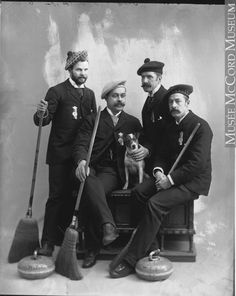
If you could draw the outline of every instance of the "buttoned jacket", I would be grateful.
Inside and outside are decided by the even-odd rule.
[[[190,110],[188,114],[184,118],[178,126],[174,121],[167,126],[164,141],[161,151],[155,155],[154,167],[162,167],[166,175],[167,174],[177,158],[198,122],[200,126],[197,131],[179,162],[175,170],[170,174],[175,186],[183,185],[190,190],[200,195],[208,195],[211,182],[211,174],[212,170],[211,161],[211,146],[213,135],[212,131],[209,125],[206,121],[195,114]]]
[[[48,144],[46,160],[46,164],[60,164],[66,161],[71,160],[72,146],[77,130],[87,115],[97,112],[94,92],[87,87],[79,89],[73,87],[69,81],[69,78],[67,80],[57,85],[50,88],[47,93],[45,99],[48,103],[48,112],[43,121],[43,126],[52,123]],[[39,123],[39,118],[36,111],[34,115],[34,122],[37,126]]]
[[[119,141],[119,133],[127,134],[132,133],[137,133],[141,131],[142,127],[140,121],[135,117],[123,111],[120,113],[118,123],[114,126],[112,119],[106,108],[101,112],[101,113],[97,131],[95,139],[92,153],[91,157],[90,166],[95,168],[99,166],[103,166],[103,163],[107,154],[108,149],[115,144],[116,156],[116,163],[118,171],[119,176],[124,183],[125,178],[124,171],[124,156],[126,149],[124,145]],[[92,115],[87,116],[80,128],[78,130],[75,140],[73,148],[73,157],[76,164],[81,160],[86,160],[90,141],[95,121],[95,114],[90,114]]]

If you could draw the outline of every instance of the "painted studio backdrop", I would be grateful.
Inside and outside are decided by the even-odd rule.
[[[194,112],[208,121],[214,133],[212,149],[213,177],[209,196],[200,198],[195,204],[195,226],[196,230],[195,241],[197,250],[204,250],[203,272],[207,272],[207,260],[216,260],[216,267],[212,274],[212,282],[219,272],[227,278],[232,273],[233,253],[234,167],[234,151],[224,146],[224,6],[220,5],[149,4],[87,3],[72,3],[2,2],[1,23],[1,65],[0,114],[1,130],[0,139],[1,183],[0,230],[1,240],[5,245],[1,250],[1,256],[7,256],[4,247],[8,249],[16,226],[20,218],[24,217],[28,204],[37,134],[37,128],[33,123],[33,115],[37,104],[45,95],[49,87],[65,80],[68,74],[64,69],[67,51],[87,49],[89,54],[89,77],[86,85],[94,90],[98,104],[105,105],[100,96],[104,84],[114,79],[127,79],[127,98],[126,111],[141,119],[141,110],[147,95],[142,91],[140,78],[136,73],[146,57],[164,62],[163,85],[167,88],[175,84],[182,83],[192,84],[194,88],[190,106]],[[47,144],[50,126],[45,126],[42,131],[42,135],[33,209],[33,217],[37,219],[41,228],[48,192],[48,169],[45,163]]]

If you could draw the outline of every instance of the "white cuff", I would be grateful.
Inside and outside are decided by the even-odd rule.
[[[169,180],[172,186],[174,185],[174,183],[172,178],[168,173],[167,177]]]
[[[162,168],[160,167],[155,167],[153,170],[153,174],[154,178],[155,176],[156,171],[161,171],[164,175],[164,172]]]

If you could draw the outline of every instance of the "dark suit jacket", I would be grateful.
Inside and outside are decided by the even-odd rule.
[[[154,95],[152,103],[148,105],[148,100],[145,101],[142,111],[142,115],[143,131],[140,137],[140,143],[144,146],[149,149],[151,156],[145,160],[146,162],[146,169],[150,174],[153,161],[153,155],[152,151],[156,151],[161,144],[162,138],[165,133],[164,129],[168,121],[173,121],[173,117],[170,115],[168,107],[164,98],[167,91],[162,85],[159,89]]]
[[[213,135],[212,131],[207,122],[195,114],[190,110],[186,117],[177,126],[174,121],[167,126],[165,141],[160,154],[156,156],[154,167],[158,166],[163,168],[166,175],[174,163],[187,140],[199,121],[200,125],[189,146],[183,155],[176,169],[170,174],[176,186],[183,184],[190,190],[200,195],[207,195],[209,191],[211,180],[211,144]]]
[[[45,100],[48,101],[48,116],[43,121],[43,125],[48,125],[52,120],[52,125],[49,138],[46,161],[47,164],[59,164],[63,163],[71,158],[72,146],[76,133],[83,120],[88,114],[97,112],[95,97],[94,93],[90,88],[78,89],[74,88],[69,81],[69,78],[67,80],[53,87],[49,88]],[[36,113],[34,115],[34,122],[37,126],[39,123],[39,119]]]
[[[107,150],[111,147],[112,143],[115,143],[115,145],[117,156],[116,160],[117,162],[118,173],[123,183],[125,179],[124,170],[124,162],[125,146],[122,146],[118,141],[119,136],[117,135],[121,132],[125,134],[128,133],[140,132],[142,128],[141,124],[137,118],[126,113],[127,112],[122,111],[119,117],[119,120],[116,126],[114,127],[111,117],[106,108],[101,112],[98,128],[96,135],[91,158],[90,166],[95,168],[99,165],[103,166],[104,158],[107,154]],[[73,157],[76,164],[81,160],[86,160],[89,145],[94,125],[95,119],[95,115],[91,113],[85,120],[82,125],[78,130],[77,136],[74,143],[73,150]]]

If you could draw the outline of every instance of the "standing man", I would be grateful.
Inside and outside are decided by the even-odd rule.
[[[68,70],[70,77],[65,81],[48,89],[45,99],[41,100],[34,115],[34,123],[39,126],[39,119],[44,111],[43,126],[52,122],[48,145],[46,162],[49,166],[49,197],[46,203],[43,230],[41,242],[41,247],[38,252],[39,255],[52,256],[55,245],[61,245],[65,231],[71,220],[75,203],[72,197],[72,193],[73,183],[71,178],[72,174],[73,163],[71,154],[72,152],[72,146],[77,130],[83,121],[86,115],[97,112],[94,92],[84,85],[88,77],[88,56],[87,51],[72,52],[68,51],[65,69]]]
[[[145,169],[147,173],[151,174],[151,169],[153,162],[153,155],[152,150],[156,151],[161,144],[164,132],[164,129],[167,122],[172,119],[168,111],[168,106],[162,102],[167,90],[163,87],[161,83],[164,63],[157,61],[152,61],[148,58],[146,58],[143,65],[138,69],[137,74],[141,76],[141,81],[143,90],[149,94],[143,106],[142,113],[143,133],[140,139],[142,145],[139,150],[132,155],[137,160],[141,160],[145,158]]]
[[[143,183],[137,186],[134,191],[138,199],[146,204],[145,212],[126,255],[121,263],[115,269],[110,272],[111,277],[118,278],[126,276],[133,272],[135,268],[136,262],[147,254],[164,218],[172,208],[180,204],[196,199],[201,195],[208,195],[211,181],[211,144],[213,135],[211,129],[206,121],[196,115],[188,108],[189,102],[189,96],[193,90],[192,86],[188,85],[175,85],[168,90],[166,96],[171,114],[175,120],[167,126],[167,131],[164,138],[164,145],[160,151],[162,153],[155,153],[156,158],[153,167],[153,178],[148,179]],[[171,167],[182,149],[197,123],[201,123],[189,146],[180,160],[176,168],[172,173],[168,173]]]
[[[73,152],[73,157],[77,166],[76,171],[76,175],[80,182],[85,181],[81,203],[86,207],[83,211],[83,218],[85,218],[85,243],[87,251],[83,263],[83,268],[87,268],[93,266],[96,262],[96,258],[102,246],[105,246],[113,242],[118,236],[114,219],[107,203],[107,196],[114,190],[122,187],[125,182],[124,159],[126,147],[120,144],[119,137],[120,133],[126,134],[140,132],[142,127],[138,119],[130,115],[123,111],[126,101],[126,90],[125,81],[115,81],[107,84],[102,91],[102,99],[106,100],[107,106],[101,113],[90,162],[88,176],[85,173],[85,168],[88,149],[95,121],[95,115],[92,114],[87,117],[78,132],[75,142]]]

